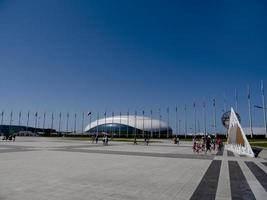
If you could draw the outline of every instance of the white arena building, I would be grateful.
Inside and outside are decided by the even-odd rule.
[[[172,137],[172,128],[165,122],[155,119],[148,117],[129,115],[124,116],[116,116],[104,118],[95,121],[91,123],[86,126],[85,131],[90,134],[107,134],[113,137],[139,137],[162,138],[167,138]]]

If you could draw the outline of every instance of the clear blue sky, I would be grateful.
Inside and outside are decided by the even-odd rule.
[[[33,113],[37,111],[42,114],[44,111],[57,113],[61,111],[65,117],[67,112],[78,113],[92,111],[94,115],[98,110],[102,116],[105,111],[110,115],[112,111],[125,113],[128,109],[133,113],[136,109],[141,114],[143,109],[148,114],[152,108],[157,118],[156,112],[161,108],[163,116],[166,120],[166,107],[170,107],[173,124],[175,105],[179,108],[179,117],[183,121],[183,104],[188,103],[188,112],[189,127],[193,127],[193,101],[196,101],[198,117],[202,126],[201,106],[203,101],[207,101],[208,107],[207,114],[212,115],[212,97],[217,98],[217,107],[218,127],[223,130],[220,122],[223,106],[223,96],[226,95],[226,105],[229,109],[235,102],[234,89],[238,89],[239,103],[239,111],[244,125],[248,126],[246,85],[250,83],[252,91],[252,104],[261,104],[260,93],[260,80],[264,80],[267,90],[267,1],[187,1],[155,0],[151,1],[131,0],[96,0],[92,1],[54,0],[39,1],[35,0],[14,1],[0,0],[0,109],[5,111],[7,124],[11,109],[15,112],[14,124],[17,122],[18,112],[22,110],[25,122],[26,111],[31,110],[33,123]],[[263,126],[262,112],[253,108],[254,125]],[[211,129],[212,119],[211,115],[208,124]],[[50,117],[46,123],[50,124]]]

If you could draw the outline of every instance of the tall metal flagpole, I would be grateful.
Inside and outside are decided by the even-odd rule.
[[[179,118],[178,123],[178,134],[180,137],[181,133],[181,120]]]
[[[134,140],[136,143],[136,138],[137,132],[136,125],[137,121],[136,123],[137,117],[137,111],[135,111],[135,117],[134,128],[135,126],[134,131]]]
[[[206,121],[206,104],[207,103],[203,102],[203,120],[204,134],[207,135]]]
[[[67,134],[68,133],[68,129],[69,119],[69,113],[68,111],[67,116],[66,129]]]
[[[177,137],[178,135],[178,109],[176,105],[175,112],[175,120],[176,132]]]
[[[19,120],[18,124],[20,127],[21,123],[21,110],[19,113]]]
[[[249,84],[247,88],[248,94],[248,103],[249,115],[250,129],[251,134],[251,138],[253,138],[253,131],[252,122],[251,107],[251,98],[250,91],[250,87]]]
[[[237,113],[238,111],[238,96],[237,89],[235,89],[235,107]]]
[[[44,112],[43,119],[43,134],[44,132],[46,119],[46,112]]]
[[[51,128],[50,135],[52,133],[53,129],[54,115],[53,111],[52,113],[51,118]]]
[[[127,138],[129,138],[129,109],[127,112]]]
[[[264,121],[265,127],[265,138],[267,138],[267,129],[266,114],[266,110],[265,101],[264,88],[263,79],[261,82],[261,86],[262,98],[262,102],[263,106],[262,104],[263,110]]]
[[[196,113],[196,104],[194,101],[193,105],[194,109],[194,134],[196,137],[197,130],[197,126]]]
[[[61,132],[61,111],[59,114],[59,135]]]
[[[3,125],[4,112],[3,110],[1,113],[1,125]]]
[[[185,103],[185,109],[184,107],[185,113],[185,139],[187,136],[187,131],[188,133],[187,128],[187,106]]]
[[[114,121],[114,112],[112,112],[112,136],[111,136],[113,139],[113,133],[114,129],[113,131]]]
[[[13,118],[12,120],[13,115],[13,111],[11,111],[10,115],[10,119],[9,130],[9,134],[11,134],[11,129]]]
[[[213,101],[214,113],[214,132],[216,138],[216,101],[214,97]]]
[[[35,114],[35,128],[34,133],[36,134],[37,121],[38,113],[37,111]]]
[[[121,136],[121,124],[119,127],[119,139]],[[120,113],[120,125],[121,123],[121,111]]]
[[[76,127],[77,117],[77,113],[75,113],[74,118],[74,133],[76,133]]]
[[[106,116],[107,114],[105,110],[104,116],[105,120],[105,125],[106,123]],[[107,132],[107,126],[105,126],[105,132]]]
[[[97,124],[96,129],[97,127],[96,135],[98,135],[99,129],[98,124],[99,126],[99,112],[97,112]]]
[[[161,109],[159,107],[159,134],[158,136],[160,139],[161,135]]]
[[[142,134],[143,139],[145,137],[144,130],[144,109],[142,112],[143,117],[143,121]]]
[[[150,111],[151,117],[151,125],[150,136],[152,139],[153,135],[153,129],[152,131],[153,125],[153,124],[152,120],[153,122],[152,117],[152,113],[153,115],[152,111],[153,110]]]
[[[27,116],[26,130],[26,135],[28,131],[29,119],[30,111],[28,111]]]
[[[82,112],[82,135],[84,135],[84,112]]]
[[[2,127],[3,123],[4,111],[2,111],[1,114],[1,136],[2,134]]]
[[[168,122],[167,131],[167,138],[169,138],[169,106],[167,109],[167,122],[168,120],[167,124]]]

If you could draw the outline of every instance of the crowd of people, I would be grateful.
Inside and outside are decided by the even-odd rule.
[[[16,135],[7,135],[9,136],[5,135],[4,135],[2,139],[4,141],[13,141],[14,142],[16,138]]]
[[[220,137],[214,138],[216,137],[212,138],[211,136],[204,136],[200,137],[194,137],[193,140],[193,152],[196,153],[204,152],[207,153],[208,151],[210,152],[217,149],[218,151],[221,150],[221,149],[223,145],[222,139]]]
[[[92,135],[91,140],[92,138],[92,143],[98,144],[99,139],[99,135]],[[108,145],[108,142],[109,140],[107,135],[103,135],[102,139],[103,145]]]

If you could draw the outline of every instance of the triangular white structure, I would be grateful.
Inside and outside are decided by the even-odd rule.
[[[234,110],[231,107],[231,112],[229,124],[228,135],[227,143],[226,148],[227,149],[234,152],[238,154],[246,155],[251,157],[255,157],[251,147],[242,128]]]

